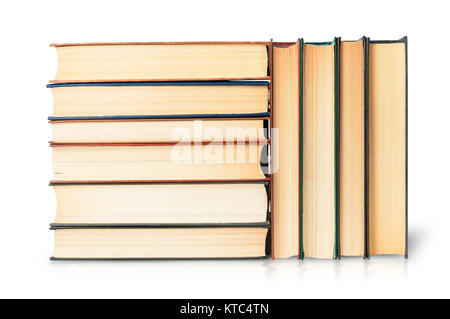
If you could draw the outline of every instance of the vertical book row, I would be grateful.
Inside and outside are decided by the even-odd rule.
[[[393,41],[374,41],[364,37],[357,41],[342,41],[339,37],[330,42],[305,42],[300,38],[296,43],[274,44],[273,101],[273,126],[279,130],[278,146],[272,152],[279,155],[278,171],[273,173],[274,195],[274,215],[273,230],[275,246],[274,258],[285,258],[290,256],[337,259],[343,256],[361,256],[368,259],[371,255],[388,254],[407,255],[407,37]]]

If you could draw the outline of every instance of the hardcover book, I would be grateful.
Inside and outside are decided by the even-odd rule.
[[[173,43],[167,42],[165,43],[90,43],[68,44],[53,44],[58,54],[58,68],[54,83],[81,82],[87,82],[161,80],[249,79],[256,78],[262,79],[267,78],[268,60],[267,45],[263,42],[235,42]]]
[[[340,76],[339,80],[340,94],[340,117],[339,160],[339,252],[341,256],[362,256],[367,257],[368,237],[367,227],[368,223],[368,121],[368,67],[369,51],[368,38],[364,37],[357,41],[341,41],[340,54]]]
[[[402,254],[407,256],[407,66],[407,39],[405,37],[397,41],[370,41],[369,70],[369,188],[369,255],[384,254]]]

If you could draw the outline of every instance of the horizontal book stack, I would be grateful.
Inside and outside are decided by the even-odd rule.
[[[269,109],[268,52],[266,43],[195,43],[161,44],[56,45],[59,61],[57,77],[50,85],[54,99],[54,113],[49,119],[53,130],[52,150],[55,179],[51,184],[55,191],[58,204],[56,220],[50,227],[55,230],[55,259],[134,259],[157,258],[264,258],[270,254],[270,180],[267,163],[269,148],[268,128],[270,115]]]
[[[56,220],[50,227],[55,230],[55,259],[228,258],[285,258],[289,257],[338,258],[342,256],[361,256],[365,258],[379,254],[407,254],[407,74],[406,37],[396,41],[373,41],[364,37],[357,41],[342,41],[338,38],[326,43],[304,42],[302,38],[295,42],[88,43],[54,45],[58,53],[58,69],[56,77],[49,86],[54,96],[54,112],[49,118],[53,132],[52,146],[55,180],[51,182],[56,194],[58,204]]]

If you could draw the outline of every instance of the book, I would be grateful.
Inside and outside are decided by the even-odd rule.
[[[338,121],[337,78],[337,48],[340,42],[336,40],[328,43],[305,43],[303,50],[303,65],[302,134],[302,176],[303,182],[302,193],[303,199],[302,204],[302,250],[301,255],[306,257],[327,258],[337,258],[337,176],[338,172],[337,159],[337,146],[339,125]]]
[[[267,81],[217,81],[201,82],[195,81],[185,82],[120,82],[98,83],[72,83],[50,84],[46,86],[51,89],[53,96],[53,111],[52,118],[77,118],[82,117],[93,118],[97,117],[108,118],[116,118],[122,116],[160,116],[187,115],[191,116],[195,115],[256,114],[268,112],[268,98],[269,90]]]
[[[268,225],[261,226],[249,225],[240,225],[243,227],[204,227],[200,226],[180,227],[176,228],[158,227],[119,227],[113,228],[107,227],[63,228],[53,227],[55,238],[54,259],[139,259],[152,258],[156,259],[167,258],[178,258],[182,259],[191,258],[262,258],[267,256],[266,245],[268,234]]]
[[[211,118],[205,119],[201,118],[165,119],[102,119],[80,120],[50,120],[52,131],[52,142],[60,144],[67,143],[131,143],[135,142],[148,143],[164,142],[169,143],[190,141],[197,142],[236,142],[264,142],[268,137],[268,117]]]
[[[85,224],[93,225],[98,224],[191,224],[226,223],[230,224],[245,223],[262,223],[267,221],[269,210],[268,181],[257,182],[253,181],[243,181],[239,182],[180,182],[175,184],[156,182],[142,182],[126,183],[122,182],[108,183],[67,183],[55,182],[51,183],[56,195],[57,209],[55,221],[52,225]]]
[[[300,51],[302,47],[301,40],[290,46],[274,44],[273,51],[273,125],[278,136],[273,141],[274,166],[273,177],[274,193],[273,197],[275,214],[273,224],[274,258],[283,258],[299,255],[299,220],[300,168],[299,137],[300,110],[299,106],[300,96]]]
[[[265,42],[247,43],[249,42],[219,43],[209,42],[211,43],[101,43],[89,44],[85,43],[71,44],[52,44],[56,49],[58,57],[58,67],[54,83],[72,82],[109,81],[177,80],[210,79],[251,79],[256,78],[263,79],[267,78],[268,63],[267,46]]]
[[[368,129],[368,89],[367,85],[369,52],[368,47],[368,38],[364,37],[357,41],[341,41],[340,48],[340,88],[339,157],[339,250],[340,256],[360,256],[367,257],[367,199],[368,169],[367,165],[368,145],[367,141]]]
[[[52,144],[52,155],[54,175],[56,180],[63,181],[146,180],[217,180],[266,179],[261,162],[266,162],[267,155],[263,157],[263,149],[268,149],[264,145],[253,143],[216,144],[212,143],[165,144],[159,145],[142,143],[144,144],[76,144],[64,145]]]
[[[369,254],[399,254],[407,256],[407,54],[407,39],[405,37],[397,41],[370,41],[369,84],[369,181]]]

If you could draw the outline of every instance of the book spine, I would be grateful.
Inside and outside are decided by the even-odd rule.
[[[162,79],[127,79],[119,80],[115,79],[99,80],[52,80],[49,81],[50,84],[74,84],[81,83],[85,84],[92,83],[92,84],[97,83],[128,83],[151,82],[179,82],[200,81],[204,82],[221,81],[232,81],[236,80],[249,81],[264,80],[268,80],[271,78],[268,76],[262,76],[260,77],[250,77],[228,78],[198,78],[192,79],[186,78],[174,79],[170,78]]]
[[[140,184],[144,185],[161,184],[259,184],[257,183],[265,184],[269,184],[272,178],[265,178],[263,179],[258,179],[250,180],[252,179],[232,180],[93,180],[71,181],[57,181],[59,180],[50,181],[49,186],[59,186],[82,185],[121,185]]]
[[[50,224],[50,230],[65,229],[115,229],[119,228],[124,229],[156,228],[225,228],[270,228],[270,224],[267,220],[266,222],[256,223],[191,223],[193,224],[185,223],[154,223],[150,224],[146,223],[140,223],[136,224],[132,223],[94,223],[90,224],[82,223],[66,223],[68,224],[54,223]]]
[[[269,173],[271,177],[270,186],[270,219],[271,223],[270,236],[270,251],[271,259],[274,260],[274,227],[273,229],[274,221],[274,207],[273,184],[273,162],[272,164],[273,158],[272,129],[274,117],[273,116],[273,106],[274,108],[273,101],[273,39],[270,39],[269,48],[269,74],[270,80],[269,105],[270,109],[269,132],[270,143],[269,150],[270,148],[269,155]]]
[[[405,91],[406,89],[405,96],[405,214],[405,258],[408,258],[408,48],[407,38],[406,36],[399,40],[405,43]]]
[[[304,42],[303,38],[298,40],[300,44],[299,49],[299,113],[299,171],[299,209],[299,248],[298,259],[304,260],[303,243],[303,48]]]
[[[106,146],[179,146],[210,145],[218,145],[216,146],[225,145],[269,145],[270,141],[266,140],[262,141],[254,141],[223,141],[219,142],[215,141],[189,142],[125,142],[100,142],[96,143],[90,142],[49,142],[49,147],[64,147],[83,146],[87,147]]]
[[[169,115],[130,115],[122,116],[124,115],[112,116],[65,116],[61,117],[57,116],[49,116],[47,121],[71,121],[106,120],[135,120],[156,119],[160,120],[169,119],[196,119],[233,118],[265,118],[271,115],[269,112],[262,112],[260,113],[252,113],[230,114],[191,114]]]
[[[196,257],[198,258],[192,257],[185,258],[181,257],[165,257],[157,258],[159,257],[149,258],[90,258],[77,258],[55,257],[48,258],[52,261],[59,261],[57,262],[66,261],[88,261],[86,262],[93,261],[157,261],[155,260],[162,261],[187,261],[210,260],[216,261],[237,260],[262,260],[267,259],[271,256],[267,255],[266,256],[256,257]]]
[[[155,80],[149,81],[121,82],[71,82],[48,84],[45,86],[48,88],[69,87],[92,86],[157,86],[220,86],[224,85],[235,86],[267,86],[269,81],[260,81],[240,80],[236,79],[236,80],[231,79],[224,81],[200,81],[196,80],[192,81],[159,81]]]
[[[48,46],[52,47],[75,46],[88,46],[111,45],[201,45],[220,44],[224,45],[243,44],[268,44],[268,42],[262,41],[182,41],[178,42],[170,41],[155,42],[93,42],[85,43],[87,42],[81,43],[52,43]]]
[[[364,213],[364,253],[363,257],[366,259],[370,259],[369,250],[369,175],[369,108],[369,53],[370,39],[367,37],[363,37],[363,43],[364,65],[363,67],[364,71],[364,120],[363,124],[364,126]]]
[[[341,38],[337,37],[333,40],[335,48],[335,64],[334,68],[335,76],[335,83],[334,87],[335,91],[335,117],[334,121],[335,129],[335,246],[334,259],[340,259],[340,226],[339,228],[340,218],[339,210],[340,206],[340,48]]]

